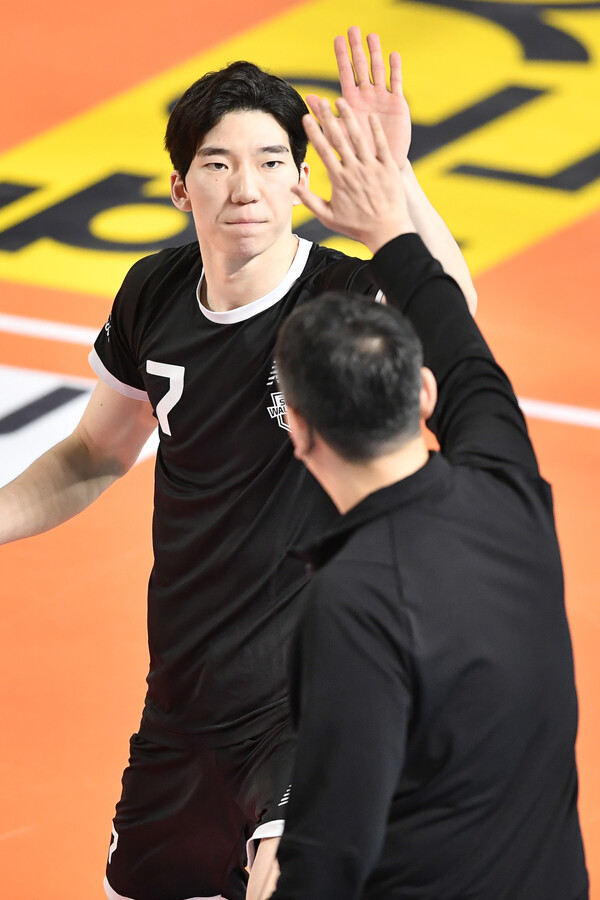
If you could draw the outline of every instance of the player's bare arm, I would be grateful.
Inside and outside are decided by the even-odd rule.
[[[134,464],[146,441],[156,426],[150,403],[126,397],[100,382],[95,389],[82,417],[72,434],[45,453],[24,472],[0,491],[0,543],[6,543],[46,531],[74,516],[92,503],[107,488]]]
[[[464,294],[471,312],[475,313],[477,297],[470,273],[461,251],[446,225],[421,189],[408,158],[411,138],[411,121],[409,108],[403,90],[402,66],[400,54],[394,51],[389,56],[389,80],[378,34],[367,35],[368,58],[364,50],[360,28],[353,26],[348,29],[348,42],[344,36],[336,36],[334,43],[342,96],[351,108],[364,135],[371,142],[369,115],[375,113],[380,121],[392,155],[398,166],[404,183],[408,208],[415,228],[432,254],[439,260],[446,272],[456,280]],[[308,95],[307,102],[316,118],[320,120],[319,112],[320,98],[315,95]]]

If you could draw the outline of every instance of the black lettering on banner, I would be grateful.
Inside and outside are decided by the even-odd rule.
[[[337,233],[332,231],[315,218],[311,218],[303,223],[294,227],[294,233],[300,237],[315,243],[322,243],[326,240],[333,237],[338,237]]]
[[[485,98],[436,124],[428,125],[413,124],[410,158],[415,161],[463,137],[542,96],[547,92],[543,90],[523,87],[515,85],[507,87]]]
[[[538,176],[523,172],[505,170],[465,164],[458,166],[450,171],[454,173],[467,175],[482,178],[490,178],[495,180],[529,185],[553,189],[565,192],[576,192],[586,187],[600,177],[600,150],[587,157],[549,176]]]
[[[154,241],[125,242],[103,239],[93,234],[90,228],[91,220],[101,212],[127,205],[157,205],[172,208],[171,197],[148,198],[143,192],[144,186],[156,179],[125,173],[116,173],[15,225],[0,233],[0,251],[18,251],[40,239],[47,238],[69,245],[90,250],[132,252],[146,251],[150,252],[194,240],[195,234],[191,217],[182,217],[183,229],[173,237]]]
[[[335,78],[331,79],[308,76],[293,76],[281,75],[282,78],[290,83],[298,89],[303,88],[315,88],[333,92],[338,96],[341,91],[339,80]]]
[[[37,187],[11,182],[0,182],[0,209],[22,198],[35,191]]]
[[[411,161],[416,161],[450,143],[465,136],[503,116],[546,94],[546,90],[512,85],[506,87],[466,108],[436,123],[426,125],[413,121],[410,155]],[[281,76],[298,88],[313,87],[329,90],[337,94],[340,90],[339,81],[332,79],[290,76]]]
[[[436,123],[425,125],[413,122],[410,159],[414,162],[465,136],[515,110],[545,95],[545,90],[511,85]],[[335,235],[316,219],[311,219],[295,229],[301,237],[319,243]]]
[[[600,0],[583,1],[576,3],[554,2],[538,3],[519,3],[490,0],[410,0],[424,5],[443,7],[467,13],[485,19],[504,28],[516,37],[522,45],[525,58],[531,61],[549,61],[575,63],[589,62],[589,54],[584,45],[570,34],[545,20],[548,12],[562,10],[566,11],[600,9]]]
[[[0,233],[0,251],[15,252],[43,238],[88,250],[145,253],[193,241],[196,237],[192,216],[182,217],[181,231],[159,240],[146,239],[123,241],[100,237],[91,231],[91,221],[100,213],[130,205],[146,205],[172,208],[170,197],[146,197],[145,188],[155,179],[124,172],[117,172]],[[446,7],[485,19],[508,30],[521,42],[526,59],[580,63],[590,59],[586,48],[573,36],[547,21],[547,14],[556,10],[581,10],[600,9],[600,0],[565,2],[519,3],[497,0],[410,0],[428,6]],[[414,120],[410,156],[413,163],[546,95],[547,89],[512,84],[504,87],[461,110],[434,123],[424,124]],[[511,172],[465,163],[451,170],[455,174],[517,182],[569,191],[579,190],[598,177],[598,152],[546,178],[523,172]],[[315,76],[281,75],[300,89],[326,90],[338,94],[340,89],[338,79]],[[33,186],[0,181],[0,209],[35,190]],[[300,235],[317,243],[334,235],[314,218],[296,227]]]
[[[86,389],[70,387],[59,387],[0,418],[0,435],[8,435],[14,433],[68,403],[72,400],[86,393]]]

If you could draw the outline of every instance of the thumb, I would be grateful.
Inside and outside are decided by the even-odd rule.
[[[329,227],[332,223],[333,218],[329,203],[324,200],[304,185],[299,184],[292,186],[292,191],[307,208],[325,225]]]

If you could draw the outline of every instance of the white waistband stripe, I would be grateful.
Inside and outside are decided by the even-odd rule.
[[[110,885],[107,878],[105,876],[104,883],[104,889],[109,900],[134,900],[134,898],[125,897],[115,892]],[[211,897],[197,897],[185,898],[185,900],[227,900],[220,895],[216,895]]]

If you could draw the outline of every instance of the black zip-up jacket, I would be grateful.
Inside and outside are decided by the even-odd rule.
[[[344,516],[320,542],[303,553],[315,569],[295,645],[291,692],[300,737],[285,830],[279,853],[282,873],[273,900],[580,900],[589,894],[577,809],[577,778],[574,754],[577,712],[571,645],[564,604],[563,582],[550,487],[540,476],[522,415],[508,380],[494,360],[459,291],[415,235],[403,235],[379,250],[370,266],[389,303],[408,315],[424,345],[425,361],[437,378],[440,396],[430,425],[442,446],[418,472],[367,497]]]

